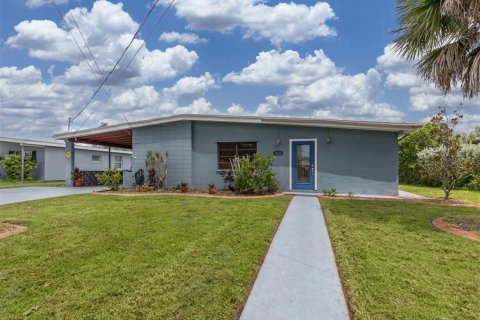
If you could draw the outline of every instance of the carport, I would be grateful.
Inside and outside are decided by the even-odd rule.
[[[132,127],[128,124],[119,124],[110,126],[106,125],[99,127],[90,129],[73,131],[66,132],[52,135],[56,140],[64,140],[66,144],[65,157],[65,185],[72,188],[73,184],[71,174],[75,167],[75,144],[82,143],[91,145],[108,147],[108,164],[110,169],[111,163],[111,147],[115,148],[132,149]]]

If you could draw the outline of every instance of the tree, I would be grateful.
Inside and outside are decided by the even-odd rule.
[[[399,179],[401,183],[414,184],[426,183],[422,178],[421,169],[418,160],[418,153],[427,148],[432,148],[438,146],[438,141],[433,138],[432,131],[437,124],[428,123],[401,139],[399,143]]]
[[[420,60],[417,64],[420,75],[425,79],[431,81],[445,93],[449,92],[453,88],[459,84],[465,97],[472,97],[479,94],[480,90],[480,1],[476,0],[399,0],[398,8],[399,14],[399,29],[394,32],[400,34],[394,42],[395,49],[407,60]]]
[[[419,160],[423,173],[434,179],[439,179],[445,195],[444,199],[447,200],[457,181],[462,175],[464,171],[464,165],[460,153],[462,140],[460,136],[454,133],[454,129],[463,117],[458,111],[454,111],[451,115],[447,114],[446,108],[441,107],[438,113],[430,121],[436,125],[432,131],[434,138],[438,140],[439,144],[438,148],[428,148],[422,151],[418,154]]]
[[[158,189],[164,186],[164,183],[167,177],[167,166],[168,152],[163,156],[158,152],[147,151],[146,167],[149,172],[149,176],[150,182],[154,185],[156,189]]]

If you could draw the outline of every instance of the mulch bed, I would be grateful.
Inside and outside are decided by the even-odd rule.
[[[0,222],[0,239],[17,234],[27,231],[27,227],[22,225],[18,225],[9,223],[4,223]]]
[[[472,220],[475,218],[463,217],[452,218],[450,217],[441,217],[433,220],[432,223],[434,226],[448,233],[455,235],[472,240],[476,241],[480,241],[480,228],[478,228],[478,224],[480,220],[476,221]]]
[[[275,197],[285,195],[281,193],[259,195],[255,194],[249,195],[240,195],[228,190],[217,190],[217,194],[209,194],[207,190],[190,190],[186,193],[182,193],[178,190],[163,190],[165,189],[150,191],[137,191],[134,189],[123,189],[116,191],[106,191],[96,192],[93,194],[100,195],[107,195],[130,196],[149,196],[156,195],[179,196],[195,196],[200,197],[223,198],[258,198]]]

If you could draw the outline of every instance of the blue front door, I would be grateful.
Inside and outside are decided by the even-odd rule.
[[[315,189],[315,142],[313,141],[292,141],[292,164],[291,162],[292,168],[291,167],[292,177],[292,189],[296,189],[313,190]]]

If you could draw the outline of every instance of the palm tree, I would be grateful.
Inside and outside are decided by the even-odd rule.
[[[399,23],[400,28],[393,32],[399,35],[394,42],[394,47],[399,54],[408,60],[415,60],[419,59],[417,65],[419,73],[425,80],[430,80],[445,93],[449,92],[453,87],[460,86],[464,96],[471,98],[480,93],[480,0],[398,0]]]

